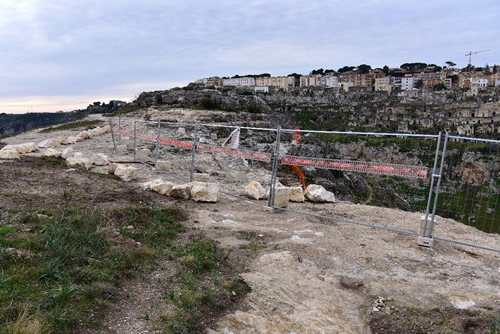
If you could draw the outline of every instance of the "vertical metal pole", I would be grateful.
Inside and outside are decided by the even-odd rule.
[[[273,208],[274,204],[275,187],[277,168],[279,158],[280,142],[281,126],[279,125],[278,124],[276,141],[275,148],[273,158],[272,171],[271,178],[269,186],[269,189],[268,206]]]
[[[432,233],[435,222],[435,214],[437,206],[441,180],[442,180],[442,174],[445,157],[446,153],[448,138],[449,135],[447,131],[445,138],[444,146],[443,149],[441,162],[438,182],[436,188],[436,192],[432,214],[431,223],[429,230],[429,237],[432,237]]]
[[[427,228],[428,222],[428,218],[430,210],[432,196],[434,185],[434,178],[439,156],[440,145],[441,139],[441,132],[439,132],[435,156],[434,164],[431,177],[431,182],[429,192],[428,200],[425,217],[424,226],[422,230],[422,236],[425,237],[425,233]]]
[[[119,113],[118,118],[118,128],[121,132],[121,116]],[[121,144],[121,134],[119,134],[118,139],[118,144]]]
[[[195,124],[194,137],[194,139],[192,149],[192,158],[190,176],[190,182],[193,182],[194,171],[195,159],[195,155],[197,144],[197,124]]]
[[[158,153],[159,149],[160,131],[161,122],[162,121],[158,120],[157,138],[156,144],[155,155],[154,165],[155,169],[157,169]]]
[[[114,136],[112,120],[111,117],[109,120],[111,132],[113,144],[114,150],[113,148],[113,153],[116,154],[116,145]]]
[[[134,162],[136,159],[136,120],[134,120],[134,143],[133,158]]]

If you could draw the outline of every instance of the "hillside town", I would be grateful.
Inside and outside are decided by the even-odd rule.
[[[336,97],[338,101],[350,96],[370,96],[372,102],[386,102],[383,108],[377,107],[375,117],[370,117],[370,112],[360,112],[347,116],[350,127],[371,126],[379,130],[386,128],[393,131],[415,133],[422,129],[429,129],[437,127],[455,134],[467,136],[479,135],[500,134],[500,105],[499,101],[500,79],[500,69],[499,65],[479,67],[470,65],[463,69],[455,68],[455,63],[448,61],[446,66],[441,67],[434,64],[416,63],[406,63],[397,68],[388,67],[372,69],[370,65],[345,66],[337,71],[320,69],[311,71],[308,75],[292,74],[285,76],[272,76],[268,73],[253,75],[226,77],[208,77],[196,81],[190,86],[220,89],[238,88],[262,96],[267,101],[266,95],[294,95],[317,91]]]

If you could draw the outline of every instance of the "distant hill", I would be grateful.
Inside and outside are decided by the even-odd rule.
[[[0,113],[0,136],[15,133],[24,132],[36,128],[54,125],[61,124],[77,120],[88,114],[103,113],[111,113],[123,107],[126,103],[121,101],[116,101],[112,100],[108,104],[99,102],[95,102],[89,105],[86,109],[82,109],[69,112],[55,112],[16,114],[10,114]]]

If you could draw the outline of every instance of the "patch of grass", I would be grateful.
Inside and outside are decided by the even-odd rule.
[[[120,210],[120,215],[115,215],[115,211],[88,210],[77,207],[67,207],[63,209],[47,209],[41,211],[52,214],[41,219],[35,213],[27,214],[17,219],[15,225],[0,225],[0,309],[0,327],[9,329],[8,333],[34,333],[55,332],[60,333],[71,332],[77,323],[90,324],[95,320],[90,314],[101,315],[119,293],[117,286],[120,281],[134,276],[135,272],[143,272],[154,265],[151,261],[161,252],[155,247],[166,246],[177,234],[171,232],[183,229],[174,219],[175,212],[158,208],[134,208],[136,214],[134,231],[143,245],[138,246],[136,242],[119,234],[110,232],[109,217],[113,217],[115,224],[126,227],[130,220],[131,210]],[[23,230],[29,227],[30,234],[17,233],[17,224]],[[13,247],[16,252],[7,252],[4,247]],[[161,224],[165,225],[165,230],[161,229]]]
[[[88,121],[83,121],[68,123],[53,127],[51,127],[41,130],[40,133],[47,133],[56,131],[73,129],[78,128],[87,128],[87,129],[93,126],[102,125],[104,121],[96,120],[91,120],[93,121],[86,120]]]
[[[173,279],[172,285],[176,289],[167,289],[164,293],[164,299],[172,304],[172,310],[160,317],[159,325],[166,333],[200,333],[208,326],[207,320],[229,308],[235,300],[242,297],[250,291],[248,285],[238,278],[228,259],[230,254],[229,250],[218,247],[215,241],[194,237],[186,245],[172,246],[172,256],[181,267]]]

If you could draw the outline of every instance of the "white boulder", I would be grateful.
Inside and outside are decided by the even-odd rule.
[[[160,170],[165,171],[169,171],[171,167],[171,163],[168,161],[157,161],[157,168]]]
[[[59,147],[61,144],[61,140],[59,139],[49,139],[39,142],[38,147],[38,148],[42,148]]]
[[[48,148],[43,155],[45,157],[61,157],[62,154],[63,153],[59,151],[51,148]]]
[[[188,184],[176,185],[172,186],[172,191],[171,196],[178,199],[189,199],[191,193],[192,183],[186,183]]]
[[[24,153],[29,153],[33,152],[37,150],[37,148],[34,142],[27,142],[29,143],[24,143],[17,146],[21,146],[24,150]]]
[[[304,192],[303,188],[300,186],[296,186],[298,187],[290,187],[290,201],[293,202],[303,202],[305,201]]]
[[[266,191],[259,182],[255,181],[251,181],[245,188],[247,196],[251,199],[253,199],[258,200],[262,198],[266,195]]]
[[[108,158],[105,154],[101,153],[95,154],[92,158],[93,163],[98,166],[104,166],[109,165],[110,162],[109,162]]]
[[[67,159],[74,156],[74,151],[72,147],[67,147],[69,148],[64,149],[61,155],[62,158]]]
[[[116,163],[110,163],[108,166],[108,173],[110,174],[114,174],[116,169],[120,166],[121,166],[120,164]]]
[[[199,202],[213,202],[213,203],[217,202],[219,189],[219,185],[215,183],[202,182],[194,181],[191,190],[191,197],[194,201]]]
[[[141,149],[136,152],[136,159],[141,160],[148,160],[150,156],[151,152],[149,149]]]
[[[323,186],[319,185],[316,185],[312,184],[307,187],[304,194],[306,199],[313,202],[335,202],[335,197],[333,193],[326,190]]]
[[[1,150],[0,151],[0,159],[20,159],[20,154],[17,150],[13,149],[3,149]]]
[[[121,179],[126,182],[129,182],[134,179],[138,176],[138,168],[130,166],[127,167],[123,166],[119,166],[114,170],[114,175],[118,176]]]
[[[81,167],[85,167],[87,170],[90,169],[93,163],[90,159],[81,157],[76,157],[74,156],[67,159],[66,158],[66,163],[68,167],[72,168]]]
[[[151,186],[151,190],[159,193],[163,195],[170,196],[172,193],[172,189],[174,185],[173,183],[166,181],[161,180],[163,179],[155,179],[157,180],[153,180]]]
[[[287,187],[277,187],[275,188],[274,197],[274,206],[283,208],[287,207],[289,202],[291,190]]]

